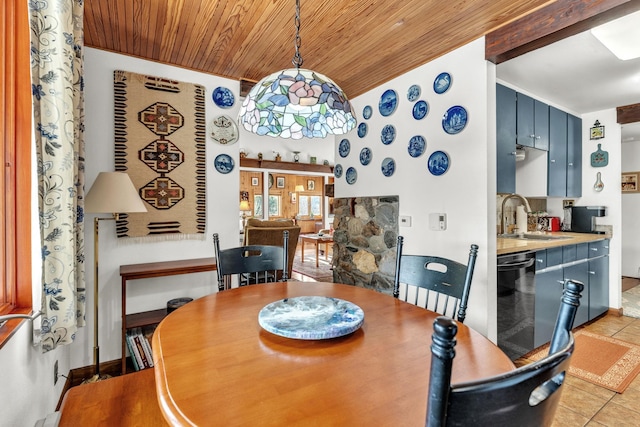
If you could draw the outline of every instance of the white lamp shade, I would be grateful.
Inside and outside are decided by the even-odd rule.
[[[295,191],[298,192],[300,192],[304,191],[304,186],[302,185],[296,185],[295,187]]]
[[[101,172],[94,182],[91,188],[85,197],[85,212],[90,213],[117,213],[148,212],[136,189],[128,175],[122,172]]]

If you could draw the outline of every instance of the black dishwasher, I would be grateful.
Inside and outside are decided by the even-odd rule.
[[[497,319],[498,345],[513,361],[535,348],[534,347],[535,286],[535,252],[521,252],[519,253],[498,256],[497,261]]]

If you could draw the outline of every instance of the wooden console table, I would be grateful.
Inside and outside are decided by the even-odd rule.
[[[122,287],[121,291],[122,307],[122,351],[121,355],[122,367],[122,374],[126,374],[126,343],[125,339],[127,329],[151,325],[159,323],[167,314],[166,307],[161,309],[137,313],[126,314],[126,293],[127,281],[132,280],[187,274],[214,271],[218,268],[214,257],[209,258],[203,258],[161,262],[124,265],[120,266],[120,272]]]

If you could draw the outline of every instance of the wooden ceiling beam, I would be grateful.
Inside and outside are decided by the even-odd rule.
[[[634,104],[623,106],[617,107],[617,123],[622,124],[627,124],[631,123],[640,122],[640,103],[638,104]]]
[[[587,30],[610,21],[640,10],[640,0],[558,0],[541,8],[495,30],[486,35],[485,58],[493,63],[498,64],[526,53]]]

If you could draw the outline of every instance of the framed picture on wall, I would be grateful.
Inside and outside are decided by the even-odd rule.
[[[313,180],[308,180],[307,183],[307,190],[310,191],[314,191],[315,189],[315,181]]]
[[[640,172],[624,172],[621,176],[621,191],[624,193],[632,193],[639,192],[638,181]]]
[[[284,188],[285,186],[285,177],[277,177],[276,180],[276,187],[279,188]]]
[[[251,180],[251,185],[253,186],[257,186],[259,185],[259,181],[258,177],[252,177]]]

